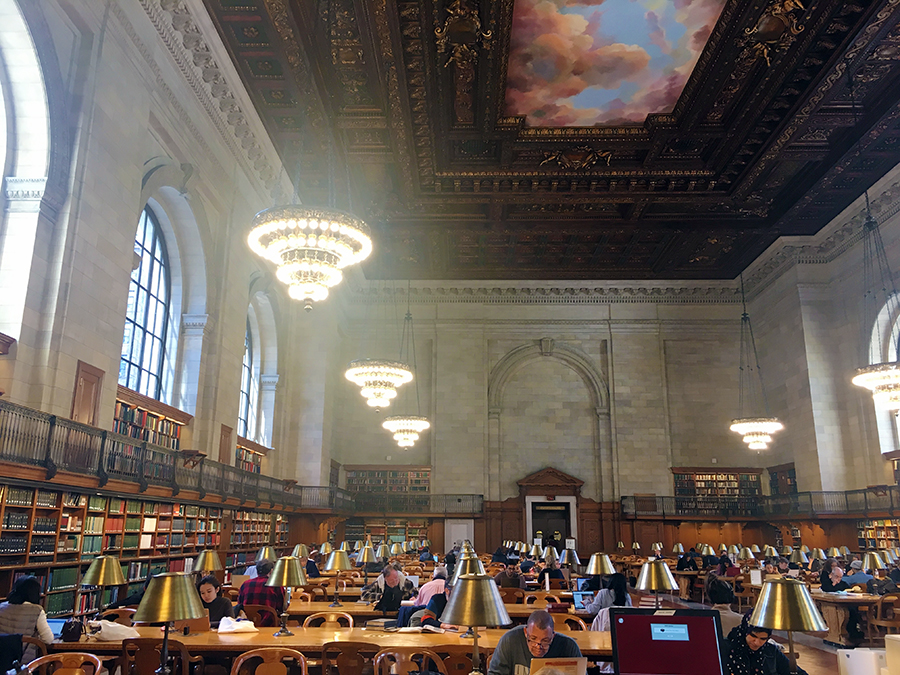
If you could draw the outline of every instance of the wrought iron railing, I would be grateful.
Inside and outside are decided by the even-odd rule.
[[[355,493],[357,511],[365,513],[400,513],[425,514],[477,514],[483,512],[483,495],[417,494],[377,493]]]
[[[83,475],[97,476],[101,488],[111,479],[133,483],[143,492],[151,485],[170,487],[174,496],[184,489],[198,492],[201,498],[219,496],[223,501],[236,497],[242,503],[253,502],[259,507],[291,507],[328,509],[335,512],[352,512],[356,509],[352,493],[337,488],[296,486],[286,490],[285,481],[204,459],[196,465],[184,463],[176,451],[116,433],[92,427],[6,401],[0,400],[0,461],[44,467],[48,480],[60,470]]]
[[[762,496],[757,498],[737,497],[681,497],[659,496],[625,496],[621,498],[622,515],[628,518],[648,518],[711,517],[715,519],[734,517],[781,517],[835,515],[862,516],[900,513],[900,486],[880,486],[848,491],[825,491],[805,492],[788,495]]]

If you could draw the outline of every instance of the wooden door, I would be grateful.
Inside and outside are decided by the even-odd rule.
[[[99,402],[104,371],[79,360],[77,366],[71,413],[70,417],[74,421],[96,427],[99,407]]]

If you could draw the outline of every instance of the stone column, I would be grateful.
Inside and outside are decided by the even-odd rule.
[[[274,416],[277,385],[279,380],[279,375],[277,374],[264,374],[260,376],[259,408],[258,421],[259,428],[258,439],[261,444],[272,448]]]
[[[500,497],[500,455],[501,451],[500,442],[500,408],[490,408],[488,412],[488,448],[486,466],[486,479],[485,484],[486,490],[485,499],[489,501],[498,501]]]

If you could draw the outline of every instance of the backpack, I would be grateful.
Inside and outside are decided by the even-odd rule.
[[[885,578],[883,579],[872,579],[867,582],[867,589],[870,594],[882,596],[888,594],[896,593],[900,592],[900,588],[891,578]]]

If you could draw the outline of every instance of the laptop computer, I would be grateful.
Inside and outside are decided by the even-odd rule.
[[[592,592],[578,591],[573,591],[573,605],[576,610],[581,610],[585,609],[585,602],[589,602],[593,599],[594,595]]]
[[[47,622],[55,638],[59,639],[61,634],[62,629],[67,619],[58,619],[48,618]]]
[[[576,580],[576,590],[581,591],[585,590],[584,587],[586,585],[592,580],[588,577],[582,577],[577,579]]]
[[[721,647],[721,626],[719,613],[715,610],[692,610],[688,609],[664,610],[612,607],[609,614],[613,652],[614,672],[618,675],[719,675],[725,674],[724,653]]]

